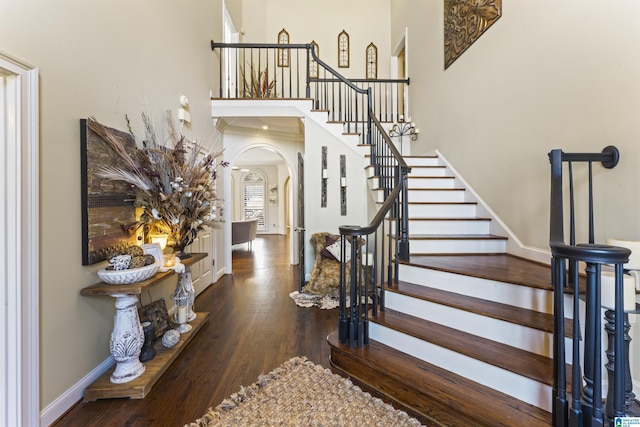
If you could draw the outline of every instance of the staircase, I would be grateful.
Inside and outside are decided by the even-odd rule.
[[[550,267],[506,254],[506,237],[491,234],[491,219],[477,216],[478,206],[437,156],[404,158],[412,169],[409,179],[409,203],[410,261],[399,263],[399,281],[385,291],[385,310],[370,318],[370,344],[355,349],[340,343],[336,333],[329,336],[332,366],[375,394],[385,398],[420,419],[428,426],[545,426],[551,425],[553,326]],[[377,177],[369,176],[370,187],[378,198]]]

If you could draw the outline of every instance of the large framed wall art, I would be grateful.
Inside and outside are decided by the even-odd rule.
[[[99,177],[97,171],[100,167],[109,166],[117,166],[120,161],[119,156],[112,152],[100,136],[89,128],[86,119],[80,119],[81,148],[81,194],[82,216],[82,265],[89,265],[105,260],[110,253],[138,243],[138,236],[136,232],[131,226],[136,221],[135,200],[135,192],[128,184]],[[114,130],[130,150],[136,150],[135,140],[130,133]]]

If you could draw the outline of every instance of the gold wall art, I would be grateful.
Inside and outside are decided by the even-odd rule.
[[[502,0],[444,0],[444,46],[445,70],[467,49],[495,22],[500,18],[502,9]]]

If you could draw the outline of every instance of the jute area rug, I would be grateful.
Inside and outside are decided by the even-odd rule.
[[[193,427],[212,426],[331,426],[351,427],[374,426],[387,427],[422,426],[417,420],[363,391],[347,379],[332,373],[329,369],[316,365],[304,358],[293,358],[266,375],[261,375],[253,385],[245,387],[225,400],[215,408],[211,408],[203,417],[188,425]]]

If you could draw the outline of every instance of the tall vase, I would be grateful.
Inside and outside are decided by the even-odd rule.
[[[174,243],[173,248],[175,253],[177,257],[181,259],[185,259],[193,256],[185,252],[185,248],[193,242],[193,239],[191,238],[191,234],[186,234],[178,231],[174,233],[173,232],[172,236]]]
[[[192,255],[185,252],[184,250],[186,246],[187,245],[181,245],[177,243],[173,245],[174,252],[178,258],[183,259],[190,258]]]
[[[153,323],[149,321],[142,322],[144,337],[144,342],[140,353],[139,360],[142,362],[146,362],[153,359],[156,355],[156,352],[154,348],[154,343],[155,339],[156,329]]]

